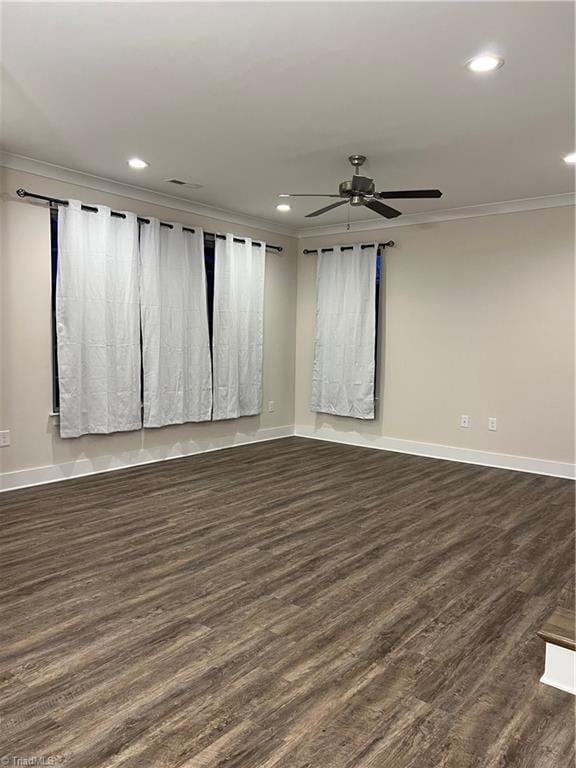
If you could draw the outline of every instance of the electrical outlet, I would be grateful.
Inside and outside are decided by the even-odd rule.
[[[268,401],[268,411],[269,413],[273,413],[275,410],[275,401],[271,400],[272,401]]]
[[[469,417],[468,415],[461,415],[460,418],[460,427],[463,428],[468,428],[470,424]]]
[[[497,429],[497,418],[495,417],[489,417],[488,420],[488,430],[491,431],[496,431]]]
[[[0,447],[6,447],[10,446],[10,431],[8,430],[3,430],[5,431],[0,431]]]

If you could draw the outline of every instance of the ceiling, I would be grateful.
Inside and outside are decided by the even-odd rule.
[[[379,217],[363,208],[344,207],[315,220],[303,217],[324,201],[292,201],[293,211],[284,215],[275,210],[278,192],[336,192],[338,182],[351,176],[347,155],[359,152],[368,155],[367,174],[375,178],[377,189],[440,187],[445,194],[441,200],[397,201],[402,212],[413,213],[574,191],[574,169],[561,161],[574,148],[574,6],[571,2],[137,3],[3,3],[3,107],[2,144],[6,151],[296,227]],[[505,67],[488,75],[473,75],[462,64],[485,49],[504,56]],[[151,167],[138,173],[129,169],[125,160],[133,155],[145,158]],[[171,176],[202,185],[202,189],[177,188],[163,181]]]

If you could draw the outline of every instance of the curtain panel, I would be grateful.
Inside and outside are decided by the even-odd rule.
[[[161,227],[158,219],[150,219],[150,223],[142,225],[140,237],[142,344],[143,352],[144,400],[144,427],[153,427],[210,420],[212,408],[212,373],[208,325],[203,231],[197,227],[194,232],[184,231],[182,225],[174,223],[171,228]]]
[[[154,218],[139,228],[136,215],[125,211],[114,217],[108,207],[95,205],[96,212],[82,210],[80,201],[72,200],[58,212],[58,260],[55,295],[55,316],[61,437],[73,437],[93,433],[108,433],[192,422],[227,419],[260,414],[262,405],[263,323],[266,244],[254,244],[249,238],[237,243],[232,234],[216,238],[214,256],[213,327],[211,353],[203,230],[185,231],[179,223],[165,228]]]
[[[217,237],[215,245],[213,337],[213,419],[218,420],[260,414],[262,406],[263,320],[264,300],[265,256],[265,243],[255,246],[249,238],[245,238],[245,242],[235,242],[232,234],[227,234],[225,240]]]
[[[138,226],[136,215],[125,211],[125,218],[112,217],[110,208],[98,206],[97,213],[82,211],[80,201],[70,200],[68,206],[60,209],[58,227],[58,270],[56,288],[56,318],[60,407],[60,436],[68,438],[90,433],[107,433],[141,429],[141,422]]]
[[[377,244],[366,247],[356,243],[353,248],[337,246],[332,251],[318,254],[317,259],[315,335],[311,406],[312,411],[363,419],[374,419],[374,387],[375,365],[376,270]]]

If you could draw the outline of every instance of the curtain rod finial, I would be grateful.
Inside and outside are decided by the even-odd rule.
[[[21,188],[19,188],[16,192],[17,195],[22,198],[27,196],[27,193],[25,189]]]

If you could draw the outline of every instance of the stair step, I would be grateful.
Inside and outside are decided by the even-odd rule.
[[[565,608],[557,608],[545,623],[538,634],[545,642],[545,668],[540,682],[576,696],[576,651],[575,628],[575,612]]]
[[[538,632],[539,636],[548,643],[562,647],[572,651],[576,650],[576,642],[575,615],[574,611],[564,608],[557,608]]]

